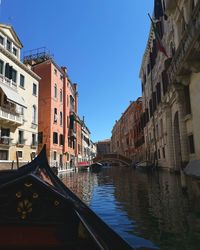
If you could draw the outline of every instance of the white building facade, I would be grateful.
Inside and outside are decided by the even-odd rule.
[[[88,128],[86,126],[84,122],[83,121],[82,130],[82,161],[87,162],[91,162],[92,158],[91,157],[91,147],[90,132]]]
[[[10,162],[18,160],[22,162],[27,162],[34,158],[37,151],[38,118],[38,100],[39,82],[40,78],[32,71],[20,61],[20,57],[22,45],[14,30],[11,26],[0,24],[0,160],[2,167],[10,164]]]
[[[160,36],[163,46],[167,52],[167,56],[163,53],[156,49],[156,44],[155,33],[152,24],[149,36],[141,67],[140,76],[142,80],[142,85],[143,111],[145,114],[144,132],[145,136],[145,159],[153,161],[157,161],[159,166],[174,171],[179,171],[185,167],[188,163],[194,160],[200,160],[200,135],[199,131],[200,121],[200,113],[198,107],[198,101],[200,98],[200,89],[199,85],[200,77],[200,45],[199,41],[200,35],[200,0],[160,0],[162,6],[163,14],[158,17],[155,24]]]

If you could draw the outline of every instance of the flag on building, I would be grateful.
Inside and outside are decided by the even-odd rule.
[[[167,53],[162,43],[160,36],[158,32],[155,24],[150,15],[148,14],[149,17],[151,21],[153,30],[155,35],[156,42],[156,46],[158,50],[159,51],[163,53],[166,57],[168,57]]]

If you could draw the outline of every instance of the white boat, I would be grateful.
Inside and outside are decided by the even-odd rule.
[[[147,160],[143,161],[142,161],[135,164],[135,167],[137,168],[148,169],[146,170],[151,169],[154,167],[154,164],[151,162]]]

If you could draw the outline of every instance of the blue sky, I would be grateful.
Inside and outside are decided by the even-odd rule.
[[[67,67],[71,82],[78,83],[79,101],[79,112],[80,117],[85,116],[86,123],[91,132],[91,137],[94,142],[105,139],[110,137],[115,120],[119,119],[122,113],[128,106],[131,100],[136,100],[141,94],[141,86],[139,76],[139,71],[149,32],[150,23],[147,13],[152,13],[154,0],[55,0],[1,0],[0,22],[12,25],[24,46],[22,53],[29,50],[45,46],[51,51],[58,65]]]

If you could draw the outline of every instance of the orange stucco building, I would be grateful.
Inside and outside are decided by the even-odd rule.
[[[125,156],[133,160],[134,161],[138,161],[142,159],[143,151],[144,138],[141,120],[142,110],[142,102],[141,98],[139,98],[135,101],[130,103],[130,104],[120,118],[115,124],[112,130],[111,145],[111,150],[113,153],[117,153]]]
[[[77,127],[76,123],[78,101],[77,88],[77,84],[72,84],[69,78],[65,67],[59,67],[48,53],[44,52],[45,53],[32,54],[26,57],[25,62],[31,66],[33,71],[41,77],[39,93],[39,102],[38,133],[38,153],[44,144],[46,144],[47,150],[47,155],[50,165],[59,167],[60,169],[73,167],[77,160],[76,155],[78,145],[77,144],[77,139],[76,127]]]

